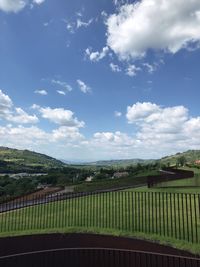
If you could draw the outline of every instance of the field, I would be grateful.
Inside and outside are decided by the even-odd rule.
[[[75,232],[79,231],[81,232],[88,231],[92,232],[109,233],[117,235],[144,237],[166,243],[171,243],[171,245],[187,249],[196,253],[200,251],[200,223],[199,194],[185,194],[153,192],[130,192],[132,191],[125,192],[113,192],[98,194],[91,194],[87,196],[81,196],[73,198],[30,207],[4,213],[0,214],[0,230],[1,236],[17,235],[42,232],[66,232],[71,231]]]

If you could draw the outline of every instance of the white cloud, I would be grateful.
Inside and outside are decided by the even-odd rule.
[[[61,20],[65,23],[66,23],[66,27],[69,32],[73,34],[78,30],[81,28],[86,28],[90,26],[92,24],[93,20],[92,18],[87,21],[84,21],[81,19],[82,15],[79,11],[78,13],[77,11],[76,16],[77,17],[75,21],[70,20],[72,21],[70,21],[65,19]]]
[[[39,5],[41,4],[46,0],[33,0],[33,4],[34,3]]]
[[[42,89],[43,90],[35,90],[34,92],[37,94],[43,95],[47,95],[48,94],[46,90]]]
[[[9,125],[5,127],[0,126],[0,134],[1,144],[3,145],[7,145],[13,147],[21,147],[28,148],[30,144],[31,145],[35,145],[39,142],[45,142],[49,139],[49,135],[42,130],[37,127],[34,126],[28,127],[19,126],[15,127]]]
[[[108,15],[106,11],[104,9],[101,13],[101,16],[104,18],[102,19],[107,19]]]
[[[127,3],[128,0],[113,0],[113,4],[118,7],[126,3]]]
[[[156,72],[157,66],[158,65],[153,64],[155,65],[150,64],[146,62],[142,64],[144,65],[142,66],[146,67],[146,68],[149,74],[150,73],[151,75],[155,70]]]
[[[28,0],[0,0],[0,10],[1,10],[5,12],[12,12],[16,13],[20,11],[25,7],[28,2]]]
[[[147,51],[151,49],[156,51],[161,50],[164,52],[176,53],[183,48],[190,49],[191,47],[194,49],[200,46],[200,0],[190,0],[186,1],[178,0],[142,0],[131,4],[126,4],[122,6],[117,13],[109,16],[107,20],[107,45],[118,55],[120,59],[126,60],[131,58],[136,59],[145,56]]]
[[[75,33],[75,24],[70,22],[64,21],[66,22],[66,26],[67,30],[71,33]]]
[[[110,146],[127,146],[133,145],[134,141],[133,139],[126,134],[124,133],[119,132],[121,131],[117,131],[113,133],[111,132],[98,132],[94,134],[93,138],[95,138],[91,141],[97,146],[99,146],[101,147],[103,143],[105,146],[110,144]]]
[[[160,110],[159,106],[158,106],[155,104],[149,103],[151,102],[146,102],[142,103],[138,102],[132,106],[128,106],[127,108],[127,112],[126,116],[128,120],[129,123],[133,123],[143,119]]]
[[[51,84],[55,84],[63,88],[68,92],[71,92],[72,91],[72,87],[68,84],[65,82],[58,80],[53,79],[51,82],[53,83]]]
[[[158,158],[167,154],[171,154],[189,149],[200,149],[200,116],[194,117],[190,117],[188,108],[181,106],[163,107],[154,103],[148,102],[141,103],[139,102],[127,107],[126,117],[129,123],[129,127],[132,127],[133,133],[129,134],[119,131],[113,132],[109,131],[95,132],[92,137],[87,139],[78,131],[84,126],[84,122],[78,120],[72,111],[61,108],[54,109],[47,107],[41,107],[35,104],[32,107],[41,114],[41,117],[57,124],[59,127],[48,132],[34,126],[27,127],[7,125],[8,126],[0,126],[0,135],[1,145],[13,147],[30,149],[58,156],[63,158],[67,155],[69,159],[74,155],[78,158],[87,158],[90,154],[90,159],[93,157],[98,159],[101,158],[136,158],[140,157],[149,158]],[[8,122],[9,115],[12,122],[27,123],[31,121],[33,123],[37,121],[37,117],[29,115],[20,108],[13,109],[13,104],[11,99],[1,91],[0,100],[1,114],[6,114]],[[116,110],[115,115],[119,117],[123,114]]]
[[[66,93],[65,92],[61,90],[57,90],[57,93],[61,95],[66,95]]]
[[[75,116],[74,118],[74,113],[70,110],[66,110],[62,108],[57,108],[53,109],[49,107],[44,107],[46,108],[39,107],[38,109],[41,114],[43,118],[47,119],[52,122],[53,122],[62,126],[72,127],[76,127],[79,128],[84,127],[85,123],[83,121],[79,121]]]
[[[97,51],[96,52],[92,52],[91,48],[87,48],[85,51],[85,54],[91,61],[96,62],[102,59],[108,54],[109,50],[110,49],[107,46],[103,47],[103,48],[101,52]]]
[[[116,64],[110,63],[110,67],[113,72],[121,72],[121,68]]]
[[[187,129],[189,124],[191,124],[191,119],[188,114],[188,110],[184,106],[166,107],[162,107],[153,103],[147,102],[143,103],[137,103],[127,108],[127,112],[126,116],[130,124],[135,124],[139,129],[136,135],[136,139],[140,141],[141,145],[147,150],[148,146],[158,151],[172,148],[172,151],[181,149],[182,151],[185,145],[184,141],[190,141],[190,145],[186,149],[190,148],[193,143],[191,140],[192,132],[188,133],[185,129]]]
[[[83,80],[78,79],[77,82],[80,90],[84,93],[86,93],[91,92],[91,88],[82,81]]]
[[[16,123],[24,124],[28,123],[32,124],[33,123],[37,123],[38,121],[38,119],[36,115],[30,115],[25,112],[22,108],[15,108],[14,110],[14,106],[12,101],[9,96],[3,93],[1,89],[0,92],[0,119]]]
[[[5,12],[12,12],[16,13],[20,11],[26,7],[30,2],[30,0],[0,0],[0,10],[4,11]],[[41,4],[46,0],[33,0],[30,5],[31,7],[34,4],[40,5]]]
[[[89,142],[89,146],[95,151],[98,147],[98,152],[102,157],[111,158],[158,158],[167,155],[190,149],[200,149],[200,117],[190,118],[188,109],[183,106],[166,107],[162,107],[153,103],[147,102],[143,103],[137,103],[127,108],[127,113],[126,115],[129,123],[133,125],[133,129],[136,134],[128,135],[127,133],[123,133],[119,131],[115,132],[98,132],[94,134],[93,139]]]
[[[4,118],[5,117],[9,114],[11,109],[13,105],[12,101],[8,95],[4,94],[2,90],[0,90],[0,118]]]
[[[76,26],[78,30],[79,28],[83,27],[87,28],[93,21],[93,19],[91,19],[86,22],[82,21],[79,17],[77,20]]]
[[[70,127],[62,126],[57,129],[53,130],[52,134],[55,141],[60,141],[67,140],[71,142],[74,142],[79,141],[84,139],[84,137],[79,131],[77,127]]]
[[[129,76],[134,77],[132,76],[136,76],[138,71],[141,71],[141,68],[140,67],[136,67],[133,63],[132,65],[129,65],[126,70],[126,74]]]
[[[63,158],[67,157],[71,160],[77,149],[77,157],[81,158],[80,157],[80,152],[78,149],[79,145],[88,143],[85,140],[83,135],[79,133],[77,128],[69,127],[62,126],[49,132],[47,132],[35,126],[27,127],[20,126],[14,127],[11,124],[6,126],[0,126],[0,135],[1,145],[4,146],[16,148],[21,149],[28,149],[51,155],[54,157]]]
[[[121,117],[122,115],[122,113],[118,111],[115,111],[114,113],[115,117]]]
[[[6,119],[9,121],[21,124],[33,124],[38,122],[39,121],[36,115],[30,115],[25,112],[22,108],[15,108],[16,114],[17,115],[9,114]]]

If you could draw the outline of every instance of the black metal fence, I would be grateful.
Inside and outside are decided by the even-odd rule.
[[[200,267],[200,259],[196,258],[183,257],[179,256],[167,255],[128,250],[93,248],[80,248],[72,249],[66,248],[68,249],[62,249],[43,251],[0,257],[0,266],[7,267],[13,267],[17,266],[24,267],[67,267],[112,267],[135,267],[133,266],[142,267]]]
[[[53,195],[42,197],[38,196],[32,199],[24,197],[25,198],[5,202],[0,205],[0,234],[8,234],[22,232],[32,232],[40,230],[44,230],[47,232],[51,230],[60,230],[69,228],[80,229],[104,229],[117,230],[132,233],[139,233],[154,234],[165,237],[173,238],[189,242],[196,243],[200,243],[200,194],[171,193],[151,192],[144,192],[118,191],[120,192],[90,193],[51,194]]]

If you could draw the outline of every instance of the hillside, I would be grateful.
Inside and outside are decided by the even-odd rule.
[[[148,164],[153,162],[156,160],[153,160],[149,159],[151,160],[135,159],[123,159],[121,160],[111,160],[99,161],[87,163],[87,165],[100,166],[120,167],[124,167],[132,165],[135,165],[139,163],[142,164]],[[84,165],[86,165],[85,163]]]
[[[170,165],[175,165],[177,161],[180,157],[184,157],[185,158],[187,163],[194,163],[194,161],[199,160],[200,160],[200,150],[189,150],[187,151],[182,153],[178,153],[174,155],[168,156],[162,158],[161,161],[163,164],[167,164],[170,163]]]
[[[58,160],[46,155],[27,150],[23,150],[13,149],[5,147],[0,147],[0,172],[26,172],[24,171],[38,172],[46,170],[52,168],[59,168],[65,165],[64,163]]]

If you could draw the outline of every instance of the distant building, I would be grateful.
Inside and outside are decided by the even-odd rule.
[[[128,176],[130,174],[127,172],[115,172],[113,176],[113,178],[119,178]]]
[[[87,182],[91,182],[93,180],[93,176],[88,176],[90,177],[87,177],[85,181]]]
[[[200,165],[200,160],[197,160],[196,159],[195,164]]]

